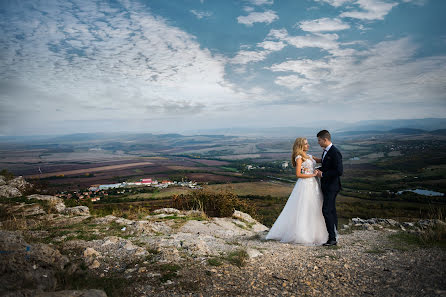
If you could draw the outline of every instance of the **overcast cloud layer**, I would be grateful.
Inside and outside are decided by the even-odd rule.
[[[0,135],[7,135],[115,131],[179,132],[189,129],[240,126],[296,126],[320,120],[353,121],[375,119],[443,117],[446,112],[446,24],[440,13],[446,6],[442,1],[414,0],[317,0],[294,4],[270,0],[230,1],[218,4],[197,0],[194,5],[188,3],[153,4],[136,1],[24,1],[3,1],[0,5]]]

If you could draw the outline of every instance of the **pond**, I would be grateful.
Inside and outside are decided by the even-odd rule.
[[[421,195],[428,196],[444,196],[444,193],[438,192],[422,189],[417,189],[413,190],[412,189],[408,190],[405,190],[397,192],[397,194],[402,194],[404,192],[408,191],[416,193]]]

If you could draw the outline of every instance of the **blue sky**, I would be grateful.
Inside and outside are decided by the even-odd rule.
[[[0,135],[17,135],[108,131],[181,132],[194,129],[240,126],[249,127],[310,126],[320,121],[336,121],[353,122],[361,120],[444,117],[446,110],[446,24],[444,16],[446,0],[254,0],[224,1],[209,0],[95,1],[80,0],[22,1],[0,1]]]

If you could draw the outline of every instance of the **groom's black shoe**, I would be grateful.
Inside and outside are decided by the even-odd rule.
[[[337,241],[335,240],[328,240],[327,242],[322,245],[325,246],[333,246],[337,244]]]

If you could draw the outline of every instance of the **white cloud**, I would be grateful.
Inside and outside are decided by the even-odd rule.
[[[327,3],[335,7],[339,7],[345,4],[346,3],[352,2],[354,0],[316,0],[314,1]]]
[[[269,24],[278,19],[280,19],[279,18],[275,12],[271,10],[268,10],[264,12],[252,12],[248,14],[250,15],[245,16],[241,16],[237,17],[238,23],[243,24],[248,26],[252,26],[255,23],[265,23]]]
[[[198,19],[206,18],[212,16],[212,12],[204,11],[190,10],[191,13],[195,15]]]
[[[338,31],[348,29],[350,28],[350,25],[343,23],[341,19],[320,18],[322,19],[318,19],[309,21],[301,21],[298,26],[304,31],[313,32],[321,32]]]
[[[246,64],[252,62],[258,62],[264,60],[270,52],[266,50],[262,51],[252,51],[240,50],[235,57],[230,60],[231,63],[236,64]]]
[[[288,31],[285,29],[271,29],[268,35],[267,34],[267,38],[272,38],[282,40],[286,39],[288,36]]]
[[[255,9],[253,7],[249,6],[245,6],[243,9],[244,11],[249,13],[254,11]]]
[[[286,45],[285,43],[281,41],[277,42],[273,41],[267,41],[267,40],[257,44],[258,47],[261,47],[267,50],[272,51],[279,51],[283,49]]]
[[[326,50],[338,48],[338,41],[337,43],[338,35],[336,34],[313,34],[315,35],[295,36],[291,36],[286,39],[288,43],[298,48],[314,47],[324,49]]]
[[[344,17],[354,18],[364,20],[383,20],[384,18],[390,11],[394,6],[399,5],[396,2],[390,3],[379,0],[356,0],[355,4],[359,5],[362,11],[352,11],[344,12],[339,16]]]
[[[296,75],[289,75],[287,76],[280,76],[276,78],[275,83],[282,86],[286,87],[290,89],[300,88],[311,85],[311,81],[305,78],[300,77]]]
[[[302,60],[292,60],[271,66],[270,69],[275,72],[296,72],[306,79],[305,81],[309,82],[315,80],[319,80],[323,79],[330,73],[330,69],[329,65],[325,62],[321,61],[315,61],[308,59],[304,59]]]
[[[337,40],[340,37],[336,34],[329,34],[317,33],[305,35],[295,36],[289,35],[286,29],[278,29],[280,30],[273,29],[268,33],[267,39],[277,39],[281,41],[285,42],[298,48],[304,48],[311,47],[320,48],[325,50],[329,50],[336,49],[339,47]]]

